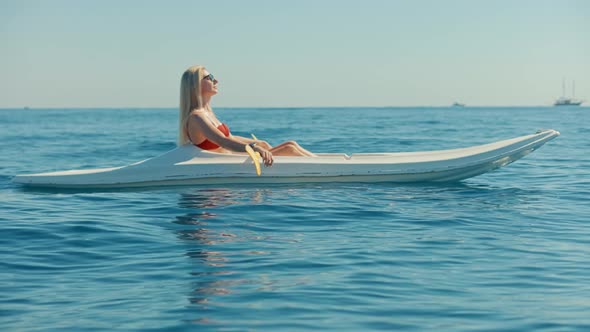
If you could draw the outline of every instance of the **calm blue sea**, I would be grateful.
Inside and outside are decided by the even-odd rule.
[[[330,108],[216,109],[219,116],[237,135],[255,134],[273,144],[292,138],[315,152],[388,152],[459,148],[529,134],[543,127],[559,130],[562,135],[515,164],[459,183],[434,185],[366,184],[308,184],[304,185],[180,187],[150,190],[92,191],[61,191],[24,189],[11,183],[11,176],[22,173],[124,165],[151,157],[176,147],[177,109],[0,109],[0,330],[9,331],[421,331],[590,331],[590,108],[465,108]]]

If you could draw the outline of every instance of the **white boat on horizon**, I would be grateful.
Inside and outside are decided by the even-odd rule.
[[[566,97],[565,90],[566,92],[565,82],[565,78],[562,82],[562,96],[560,97],[554,102],[554,106],[580,106],[584,101],[579,99],[575,99],[575,81],[572,81],[572,97]]]

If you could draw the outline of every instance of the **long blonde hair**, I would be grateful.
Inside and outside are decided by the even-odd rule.
[[[188,139],[187,125],[190,114],[193,110],[201,108],[203,104],[201,93],[201,85],[200,83],[204,76],[203,73],[205,66],[196,65],[189,68],[184,72],[181,79],[180,92],[179,119],[179,133],[177,141],[177,145],[184,145],[191,142],[189,138]]]

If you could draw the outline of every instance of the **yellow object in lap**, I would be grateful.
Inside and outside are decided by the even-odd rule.
[[[261,175],[260,160],[259,162],[260,155],[259,153],[254,151],[251,146],[247,145],[246,146],[245,151],[247,152],[253,161],[255,165],[257,175],[259,176]]]

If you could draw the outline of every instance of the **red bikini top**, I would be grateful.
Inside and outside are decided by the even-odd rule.
[[[193,144],[198,147],[204,150],[214,150],[220,147],[216,144],[207,139],[205,139],[205,140],[198,144]],[[226,124],[222,123],[216,128],[219,129],[226,137],[230,137],[230,132],[229,128]],[[189,140],[190,138],[190,133],[189,135]]]

